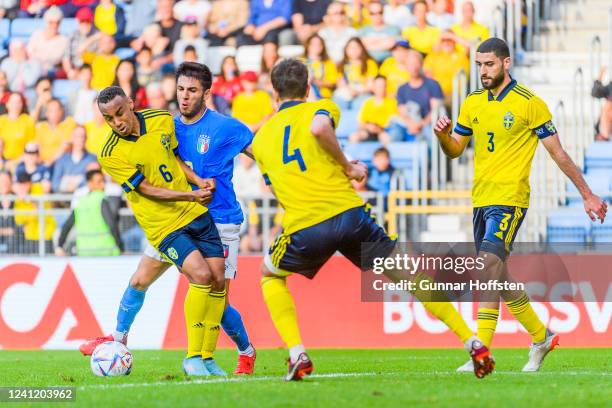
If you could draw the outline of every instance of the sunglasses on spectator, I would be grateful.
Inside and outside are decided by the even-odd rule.
[[[369,11],[369,14],[372,15],[383,15],[383,11]]]
[[[329,13],[332,15],[345,15],[345,12],[343,11],[337,11],[339,12],[335,12]]]

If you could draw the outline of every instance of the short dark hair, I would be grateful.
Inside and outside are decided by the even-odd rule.
[[[388,158],[390,157],[390,153],[388,149],[384,147],[378,147],[380,148],[376,149],[373,155],[373,157],[375,157],[381,154],[383,154],[387,156]]]
[[[88,170],[85,175],[87,183],[88,182],[92,180],[94,176],[98,174],[103,175],[102,171],[99,169],[91,169],[93,170]]]
[[[196,48],[192,45],[187,45],[184,49],[183,53],[184,52],[185,53],[189,51],[192,52],[196,52]]]
[[[300,99],[306,97],[308,86],[308,70],[305,64],[296,59],[285,59],[276,64],[271,71],[271,81],[274,89],[279,95],[280,99]]]
[[[175,78],[178,82],[179,77],[183,76],[197,79],[201,84],[205,91],[210,89],[212,85],[212,74],[208,66],[195,62],[182,62],[179,66],[176,72]]]
[[[125,93],[121,87],[117,86],[110,86],[105,88],[98,94],[97,101],[98,105],[104,104],[108,103],[114,99],[118,96],[123,97],[123,98],[127,97]]]
[[[509,48],[506,42],[502,39],[493,37],[486,40],[479,45],[477,49],[477,53],[493,53],[499,58],[504,59],[510,57],[510,53]]]

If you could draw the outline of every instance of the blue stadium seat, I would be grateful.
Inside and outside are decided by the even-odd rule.
[[[612,171],[612,142],[597,141],[592,143],[586,150],[585,155],[585,166],[588,173],[596,169],[607,169]]]
[[[32,18],[17,18],[12,21],[10,29],[10,35],[11,39],[16,38],[22,39],[27,42],[32,34],[37,30],[43,28],[45,23],[44,19],[40,18],[36,19]]]
[[[77,32],[78,26],[79,24],[77,19],[75,18],[63,18],[61,21],[59,29],[60,34],[65,35],[63,36],[70,37],[76,30]]]
[[[0,20],[0,47],[3,48],[7,48],[8,46],[9,39],[10,35],[10,20],[6,18]]]
[[[359,143],[351,143],[347,144],[344,150],[351,160],[358,160],[362,161],[368,165],[371,165],[373,156],[375,150],[382,146],[377,142],[361,142]]]
[[[593,223],[591,231],[592,243],[612,243],[612,225],[609,221],[605,221],[603,225],[598,222]]]
[[[610,175],[610,171],[606,170],[606,172],[598,172],[590,174],[584,176],[585,180],[594,193],[605,199],[609,197],[610,186],[611,180]],[[577,189],[571,181],[567,180],[566,183],[566,190],[569,196],[571,193],[574,197],[568,197],[568,206],[583,206],[583,201],[579,194]]]
[[[357,130],[358,126],[358,111],[354,110],[341,110],[340,120],[336,130],[336,134],[339,139],[347,139]]]
[[[70,96],[80,88],[81,84],[79,80],[56,79],[58,80],[53,81],[52,90],[52,95],[61,101],[65,108],[70,101]]]
[[[585,243],[590,234],[591,226],[591,221],[586,215],[583,210],[574,208],[564,208],[551,213],[547,218],[547,242],[554,243]]]
[[[122,47],[124,48],[119,48],[114,51],[114,54],[118,56],[121,60],[134,58],[136,54],[135,50],[129,47]]]
[[[421,172],[424,171],[424,159],[428,153],[427,152],[427,144],[424,142],[395,142],[389,144],[387,147],[390,153],[392,166],[397,169],[403,171],[404,178],[406,183],[406,188],[411,189],[418,188],[421,176]]]

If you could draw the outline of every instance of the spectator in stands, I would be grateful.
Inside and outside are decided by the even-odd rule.
[[[270,95],[265,91],[258,89],[258,77],[256,72],[252,71],[246,71],[241,76],[241,82],[243,91],[237,94],[233,101],[232,108],[232,116],[245,124],[254,134],[264,124],[274,111]]]
[[[389,98],[386,92],[387,86],[385,77],[379,75],[375,79],[373,85],[373,97],[366,99],[360,110],[358,119],[359,121],[359,128],[349,139],[352,143],[364,141],[378,141],[384,144],[389,143],[390,139],[387,129],[391,123],[391,119],[397,114],[397,101],[393,98]]]
[[[395,26],[385,24],[383,17],[383,13],[384,5],[379,1],[371,1],[368,5],[368,10],[372,23],[364,27],[359,31],[359,35],[363,42],[368,52],[377,62],[381,62],[386,58],[390,56],[390,50],[401,36],[401,32],[399,28]]]
[[[88,38],[81,46],[80,50],[84,63],[90,64],[92,68],[92,87],[96,90],[100,90],[111,85],[115,78],[115,70],[120,61],[119,57],[113,53],[115,48],[116,43],[113,37],[101,32],[99,32]],[[95,42],[98,43],[97,52],[88,51],[90,45]]]
[[[96,100],[90,106],[94,117],[89,121],[85,123],[84,127],[85,127],[87,136],[85,149],[95,155],[98,155],[111,129],[105,121],[104,118],[99,109]]]
[[[409,7],[406,4],[406,0],[387,0],[384,9],[384,20],[385,24],[395,26],[401,29],[403,29],[408,26],[415,24],[414,17],[411,12]]]
[[[4,170],[7,168],[7,164],[8,162],[5,156],[5,144],[4,139],[0,138],[0,170]]]
[[[83,63],[80,49],[82,44],[97,31],[93,25],[94,17],[93,12],[88,8],[85,7],[78,10],[76,14],[76,18],[78,21],[78,29],[69,37],[68,44],[62,63],[64,71],[69,79],[76,79],[78,74],[78,69]],[[96,52],[97,43],[92,41],[86,51],[92,52]]]
[[[0,70],[0,115],[6,114],[7,110],[6,108],[6,104],[11,94],[8,83],[7,77],[4,71]]]
[[[413,140],[422,134],[424,129],[431,124],[431,116],[432,110],[436,109],[443,98],[442,91],[439,84],[435,80],[425,77],[423,73],[423,58],[421,54],[410,49],[407,67],[410,78],[409,82],[400,87],[397,92],[398,112],[398,116],[392,125],[390,131],[392,141],[408,141]],[[426,141],[430,142],[429,137]]]
[[[300,43],[304,43],[313,35],[323,28],[323,19],[326,14],[327,9],[331,3],[331,0],[294,0],[293,7],[293,14],[291,18],[295,33]]]
[[[390,153],[384,146],[376,150],[373,157],[372,164],[368,171],[368,180],[367,184],[369,189],[381,193],[386,197],[390,190],[391,184],[391,180],[394,170],[390,160]]]
[[[272,41],[268,41],[263,44],[262,57],[261,61],[260,68],[259,82],[261,89],[265,90],[270,93],[272,93],[272,88],[271,79],[270,75],[273,67],[280,59],[278,52],[278,44]]]
[[[410,44],[412,48],[424,54],[430,53],[435,45],[439,42],[440,34],[441,32],[439,28],[429,25],[427,21],[427,13],[428,7],[426,2],[422,0],[419,0],[414,3],[413,12],[416,22],[415,26],[405,28],[402,33],[402,35]]]
[[[234,56],[226,56],[222,61],[220,74],[214,78],[211,90],[214,97],[214,103],[218,111],[223,112],[228,111],[235,96],[242,91],[240,80],[240,75],[236,61]]]
[[[76,256],[110,256],[119,255],[123,250],[123,245],[119,232],[118,217],[105,193],[105,180],[103,174],[100,170],[89,170],[86,175],[89,192],[77,201],[72,212],[62,228],[55,254],[59,256],[66,256],[66,242],[69,234],[73,227],[76,229]]]
[[[27,47],[29,57],[37,60],[42,64],[43,73],[55,74],[55,71],[59,68],[68,46],[68,39],[59,33],[59,26],[63,17],[61,10],[56,6],[52,6],[44,13],[45,27],[34,32],[30,38]]]
[[[348,3],[346,7],[348,15],[354,28],[359,29],[367,25],[371,24],[371,17],[368,12],[367,6],[370,0],[345,0],[345,3]]]
[[[439,49],[429,54],[424,61],[424,70],[427,76],[433,79],[439,83],[445,98],[445,105],[450,109],[453,87],[453,78],[462,68],[469,78],[469,60],[464,52],[458,51],[455,40],[455,35],[450,31],[446,31],[442,33]]]
[[[0,116],[0,137],[4,142],[4,158],[12,161],[20,158],[27,143],[32,142],[35,138],[35,123],[29,115],[24,112],[25,104],[22,95],[13,92],[10,96],[6,105],[8,113]]]
[[[215,0],[212,5],[211,11],[208,18],[207,37],[210,46],[236,45],[236,37],[241,34],[248,21],[249,13],[249,2],[246,0],[222,0],[224,1]]]
[[[73,131],[72,136],[72,146],[70,151],[63,154],[55,163],[53,167],[53,172],[51,180],[52,186],[53,193],[72,193],[79,187],[84,186],[86,168],[88,164],[97,160],[95,156],[86,150],[86,144],[87,136],[85,128],[81,126],[77,126]]]
[[[160,82],[154,82],[148,84],[146,88],[147,95],[149,102],[149,107],[153,109],[168,109],[168,103],[164,96]]]
[[[73,118],[69,116],[64,118],[64,109],[62,103],[57,99],[53,98],[46,104],[46,114],[47,120],[36,125],[36,138],[40,151],[40,156],[44,163],[49,167],[63,154],[69,149],[73,131],[76,126]]]
[[[122,38],[125,33],[126,20],[123,8],[115,4],[113,0],[101,0],[95,9],[94,16],[94,23],[96,28],[101,31],[118,39]]]
[[[396,95],[399,87],[407,82],[410,78],[407,69],[407,63],[409,54],[410,46],[409,42],[402,40],[397,41],[392,49],[392,55],[386,59],[381,65],[379,70],[379,74],[384,76],[387,80],[387,95]]]
[[[40,18],[48,7],[46,0],[20,0],[20,8],[18,12],[18,17],[23,18],[29,18],[33,17]]]
[[[24,240],[22,228],[16,224],[15,216],[11,213],[14,209],[15,201],[7,198],[8,195],[13,194],[12,175],[8,170],[0,170],[0,253],[9,254],[14,254],[19,252],[19,244]]]
[[[121,61],[117,66],[115,73],[115,78],[112,85],[121,87],[127,96],[133,100],[135,109],[140,110],[148,107],[147,97],[145,88],[139,84],[136,74],[136,68],[135,63],[131,60],[127,59]]]
[[[207,48],[207,41],[200,37],[200,29],[197,24],[195,18],[185,20],[181,32],[181,36],[174,46],[173,57],[173,62],[175,66],[180,65],[184,60],[185,51],[188,46],[193,48],[196,56],[195,62],[205,63]]]
[[[184,47],[183,54],[181,58],[182,62],[199,62],[197,53],[195,47],[191,45],[186,45],[188,46]],[[176,47],[175,50],[176,52]]]
[[[473,45],[477,45],[490,37],[489,29],[484,25],[479,23],[474,20],[474,14],[475,10],[472,1],[465,1],[461,7],[461,21],[453,25],[451,29],[459,38],[464,40],[465,44],[461,42],[458,44],[459,50],[469,54],[469,48],[468,44]]]
[[[178,114],[178,103],[177,96],[176,81],[175,74],[170,72],[164,75],[161,82],[161,90],[165,100],[167,104],[167,109],[174,115]]]
[[[157,69],[153,66],[153,57],[151,49],[146,46],[143,46],[136,56],[137,68],[137,75],[138,81],[140,85],[146,87],[149,83],[161,81],[161,71]]]
[[[0,0],[0,19],[3,18],[13,19],[16,18],[19,10],[19,1],[15,0]]]
[[[328,56],[324,40],[318,34],[314,34],[306,41],[304,59],[309,68],[312,89],[318,98],[330,98],[333,94],[338,78],[338,72],[336,67],[332,60]]]
[[[83,64],[78,71],[79,71],[78,76],[80,83],[80,87],[71,95],[69,100],[71,106],[70,111],[76,123],[82,125],[93,119],[93,112],[91,108],[92,104],[95,100],[98,92],[92,88],[91,84],[93,76],[91,66],[87,64]]]
[[[131,47],[138,52],[142,50],[143,47],[148,47],[152,53],[152,61],[151,63],[155,70],[160,70],[166,64],[171,63],[173,56],[168,50],[170,43],[170,39],[163,36],[163,31],[159,24],[153,24],[146,27],[140,37],[131,42]]]
[[[174,0],[157,0],[157,23],[161,28],[161,35],[169,40],[168,41],[165,50],[170,56],[168,62],[172,63],[171,59],[173,46],[180,38],[182,23],[175,18],[173,12]],[[155,49],[149,45],[154,52],[154,57],[156,54]]]
[[[28,103],[28,110],[32,119],[36,123],[46,119],[46,104],[53,98],[51,90],[52,90],[52,80],[48,77],[42,77],[37,80],[34,91],[34,95],[28,97],[27,101]]]
[[[596,125],[596,140],[600,140],[609,141],[612,136],[612,80],[606,85],[603,84],[603,78],[607,70],[607,67],[602,67],[599,74],[598,79],[595,80],[592,90],[592,97],[600,99],[604,99],[599,119]]]
[[[345,47],[348,41],[357,35],[357,32],[354,28],[350,27],[344,6],[341,2],[335,1],[327,8],[327,13],[324,19],[324,26],[318,33],[325,42],[326,48],[331,59],[337,63],[341,61],[343,57]]]
[[[291,44],[293,36],[291,30],[286,36],[281,36],[282,32],[289,27],[292,15],[292,1],[286,0],[251,0],[249,17],[246,25],[243,31],[237,38],[237,46],[261,44],[267,41],[273,41],[282,45]]]
[[[10,41],[9,52],[9,56],[1,61],[0,70],[5,71],[11,91],[23,93],[28,89],[32,89],[38,79],[41,75],[42,68],[40,62],[34,59],[28,59],[24,42],[19,39],[14,39]]]
[[[202,30],[206,27],[208,18],[211,10],[211,3],[207,0],[182,0],[175,3],[173,10],[175,18],[184,23],[188,21],[195,21],[197,27]]]
[[[51,171],[41,160],[39,154],[39,148],[37,144],[32,141],[25,146],[22,157],[22,161],[17,164],[15,172],[15,176],[17,184],[21,182],[30,182],[38,187],[35,190],[41,193],[47,194],[51,192]]]
[[[433,5],[427,15],[427,21],[429,25],[436,27],[442,31],[450,29],[455,22],[453,14],[448,12],[448,0],[434,0]]]
[[[354,37],[345,45],[344,57],[338,66],[338,81],[337,88],[334,94],[334,99],[342,109],[359,109],[361,105],[369,95],[371,90],[373,81],[378,73],[377,64],[369,55],[362,42],[358,37]]]
[[[156,8],[156,0],[130,0],[130,6],[127,11],[126,20],[126,37],[131,38],[136,38],[140,36],[145,27],[155,22]]]

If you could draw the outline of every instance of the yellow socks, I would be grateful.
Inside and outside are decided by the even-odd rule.
[[[478,329],[477,334],[478,338],[482,341],[485,346],[490,347],[494,333],[495,333],[497,323],[499,315],[499,309],[485,308],[479,308],[477,316]]]
[[[297,320],[296,307],[292,296],[286,284],[286,279],[279,277],[263,277],[261,280],[261,285],[264,298],[274,324],[278,332],[288,348],[293,347],[302,343]]]
[[[507,307],[514,317],[519,321],[532,337],[533,343],[538,343],[544,341],[546,336],[546,328],[536,314],[531,305],[527,294],[523,292],[523,295],[516,300],[512,301],[506,302]]]
[[[184,303],[184,313],[186,322],[188,345],[187,358],[200,355],[201,352],[204,330],[203,322],[205,318],[208,300],[211,287],[210,285],[199,285],[190,283],[189,288]]]
[[[224,288],[222,292],[212,291],[210,292],[208,298],[207,311],[204,320],[204,335],[201,353],[203,359],[212,357],[216,348],[220,330],[220,324],[225,307],[226,295],[226,291]]]

